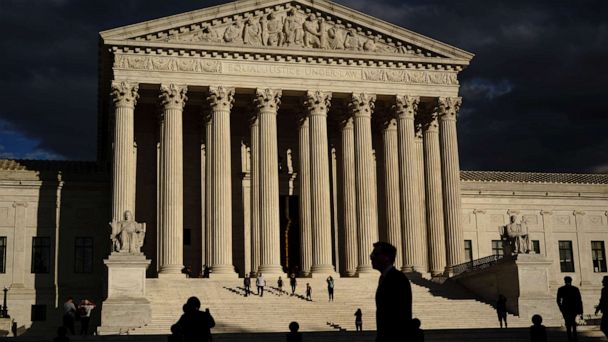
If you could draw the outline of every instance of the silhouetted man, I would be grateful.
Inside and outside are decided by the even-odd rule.
[[[184,312],[177,323],[181,329],[184,338],[184,342],[192,342],[209,341],[211,338],[211,328],[215,327],[215,322],[208,309],[204,311],[200,311],[200,300],[196,297],[190,297],[187,301],[183,308]]]
[[[250,288],[251,284],[251,280],[249,275],[246,274],[243,281],[244,285],[245,293],[245,297],[247,297],[251,292]]]
[[[600,326],[600,330],[603,332],[606,337],[608,337],[608,276],[603,276],[602,283],[603,287],[601,291],[601,296],[598,304],[596,307],[595,314],[597,315],[600,310],[602,313],[602,318]]]
[[[583,306],[580,292],[578,288],[571,285],[572,281],[572,277],[566,276],[564,279],[565,285],[559,288],[557,294],[557,303],[564,318],[568,337],[568,341],[577,341],[576,320],[576,315],[583,315]]]
[[[382,273],[381,274],[376,294],[376,313],[377,333],[376,342],[395,341],[409,341],[411,337],[412,305],[412,295],[410,282],[407,277],[393,266],[396,255],[396,248],[391,244],[384,242],[375,242],[373,251],[370,256],[372,263],[372,267]]]

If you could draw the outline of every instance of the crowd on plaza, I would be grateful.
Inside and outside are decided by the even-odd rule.
[[[395,339],[417,342],[424,341],[424,333],[419,319],[412,317],[412,294],[410,282],[406,275],[394,267],[396,248],[387,242],[376,242],[370,256],[373,268],[381,273],[376,292],[376,342],[395,341]],[[169,342],[211,341],[211,330],[215,325],[215,321],[208,308],[200,311],[201,303],[197,297],[190,297],[183,306],[183,314],[171,328],[171,334],[168,339]],[[579,289],[572,284],[572,278],[568,276],[564,278],[564,285],[558,289],[556,301],[564,319],[568,341],[578,341],[576,316],[583,316],[583,305]],[[95,306],[93,302],[83,298],[78,304],[69,296],[63,306],[63,325],[58,330],[55,342],[68,342],[67,333],[75,334],[75,322],[80,320],[80,335],[87,335],[91,313]],[[608,338],[608,276],[604,276],[600,300],[594,314],[603,313],[600,329]],[[529,328],[531,342],[547,342],[547,334],[541,315],[535,314],[532,318],[533,325]],[[507,297],[499,295],[495,306],[501,328],[507,328]],[[303,341],[298,322],[290,322],[287,342]],[[263,297],[266,281],[262,273],[257,273],[255,281],[258,296]],[[354,313],[356,331],[363,331],[363,311],[359,309]],[[329,301],[333,301],[335,284],[333,277],[329,276],[326,280]],[[289,274],[290,296],[296,296],[297,282],[296,273]],[[245,296],[251,296],[251,278],[247,274],[243,281]],[[288,294],[283,289],[283,278],[277,277],[277,295]],[[312,286],[306,282],[305,299],[312,302]]]

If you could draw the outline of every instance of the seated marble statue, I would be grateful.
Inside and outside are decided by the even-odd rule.
[[[530,244],[527,226],[526,222],[522,218],[522,222],[520,224],[516,223],[517,217],[514,215],[510,217],[510,223],[505,226],[505,232],[509,240],[510,245],[512,253],[517,254],[522,254],[530,252]]]
[[[110,224],[112,231],[111,236],[113,248],[113,252],[135,254],[139,254],[144,241],[146,227],[144,223],[138,223],[134,220],[132,212],[128,210],[124,212],[124,220],[111,222]]]

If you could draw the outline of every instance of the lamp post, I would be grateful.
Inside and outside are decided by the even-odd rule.
[[[4,294],[3,298],[3,302],[2,309],[0,313],[0,316],[4,318],[10,318],[9,314],[8,316],[7,305],[7,296],[8,288],[5,287],[3,290]]]

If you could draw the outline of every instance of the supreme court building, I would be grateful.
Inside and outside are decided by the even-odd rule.
[[[104,298],[105,268],[102,261],[110,252],[109,221],[121,220],[127,210],[133,212],[137,222],[147,223],[143,252],[151,261],[147,278],[180,277],[187,266],[195,276],[207,265],[211,270],[211,278],[228,279],[261,272],[272,276],[296,271],[303,276],[363,277],[374,272],[369,257],[374,241],[385,240],[398,247],[397,268],[429,277],[451,275],[455,265],[501,252],[499,231],[513,214],[527,221],[535,251],[551,260],[550,285],[557,286],[565,273],[572,274],[585,293],[595,297],[606,268],[604,245],[608,237],[608,175],[554,174],[507,172],[460,171],[456,124],[462,100],[459,96],[459,75],[471,62],[473,54],[325,0],[244,0],[100,32],[98,162],[0,161],[0,252],[4,251],[0,285],[10,287],[17,319],[28,325],[35,310],[16,306],[57,305],[69,294],[82,294],[100,300]]]

